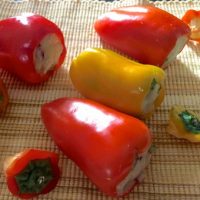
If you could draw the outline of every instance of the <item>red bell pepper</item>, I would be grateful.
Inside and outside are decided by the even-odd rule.
[[[66,53],[63,34],[56,24],[47,19],[42,16],[33,14],[21,14],[23,15],[5,19],[0,21],[0,67],[14,74],[21,79],[26,82],[34,84],[36,83],[40,83],[47,80],[53,73],[56,70],[60,67],[64,60]]]
[[[7,90],[2,80],[0,78],[0,112],[3,112],[6,108],[8,104],[9,99]]]
[[[48,151],[41,150],[35,149],[28,149],[6,160],[4,168],[6,177],[7,184],[8,188],[13,195],[22,198],[31,198],[39,195],[40,194],[45,194],[49,192],[55,188],[60,177],[60,171],[58,165],[58,154]]]
[[[169,13],[165,11],[150,5],[143,6],[133,6],[125,7],[114,9],[109,12],[104,14],[95,22],[94,26],[96,31],[103,40],[104,41],[109,44],[127,54],[139,62],[146,64],[150,64],[158,66],[165,66],[171,62],[184,47],[187,42],[189,38],[190,32],[190,28],[181,20]]]
[[[198,10],[187,10],[182,19],[185,23],[189,25],[191,29],[191,32],[190,39],[193,40],[200,42],[200,10],[196,11]]]
[[[42,119],[48,132],[54,141],[67,157],[74,161],[85,174],[100,190],[109,195],[114,196],[122,196],[126,194],[141,180],[143,171],[144,169],[149,163],[151,155],[149,151],[150,145],[152,140],[150,132],[146,125],[141,121],[128,115],[122,113],[98,103],[87,99],[67,98],[61,98],[45,104],[42,107],[41,111]]]

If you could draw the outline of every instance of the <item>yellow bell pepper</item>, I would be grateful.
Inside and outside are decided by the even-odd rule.
[[[145,65],[128,59],[110,50],[98,48],[88,48],[75,58],[73,59],[69,73],[73,84],[82,95],[90,99],[94,100],[123,112],[137,117],[144,118],[149,117],[153,113],[154,109],[160,105],[164,98],[164,81],[165,73],[161,68],[151,65]]]
[[[173,135],[179,138],[183,138],[188,140],[191,142],[200,142],[200,116],[199,116],[195,113],[185,108],[185,107],[177,105],[172,107],[169,113],[169,121],[168,132]]]

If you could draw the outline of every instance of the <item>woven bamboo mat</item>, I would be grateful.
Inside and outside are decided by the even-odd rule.
[[[68,68],[73,57],[88,47],[101,47],[102,45],[94,30],[92,25],[94,21],[98,16],[114,7],[138,3],[142,3],[142,0],[123,0],[113,3],[108,3],[91,0],[36,1],[32,0],[19,3],[5,1],[1,1],[0,8],[0,19],[20,14],[22,12],[32,12],[44,15],[59,25],[64,33],[68,50],[68,54],[65,63],[52,79],[40,86],[28,86],[8,74],[4,71],[0,71],[0,76],[4,81],[8,89],[10,97],[10,102],[6,114],[0,118],[0,164],[1,168],[0,173],[0,200],[8,200],[15,199],[8,191],[6,185],[2,169],[3,162],[6,157],[14,154],[26,148],[39,148],[54,151],[60,153],[60,160],[59,164],[62,169],[62,176],[57,187],[49,194],[41,197],[38,199],[55,200],[106,200],[111,198],[105,196],[95,188],[75,165],[60,152],[54,144],[44,128],[40,118],[40,107],[42,103],[64,96],[73,97],[80,97],[80,94],[75,90],[70,81],[68,73]],[[200,45],[195,45],[190,42],[174,62],[167,68],[166,91],[166,96],[164,102],[151,119],[147,122],[154,134],[154,140],[157,150],[153,156],[151,163],[146,172],[146,177],[142,185],[136,188],[134,193],[123,199],[146,200],[200,200],[200,144],[192,144],[183,140],[175,138],[166,133],[166,129],[168,122],[168,112],[172,104],[180,104],[200,113],[200,68],[199,63],[200,59]],[[200,9],[200,5],[198,1],[194,2],[178,2],[155,2],[156,6],[166,10],[179,17],[181,17],[186,10],[190,8]]]

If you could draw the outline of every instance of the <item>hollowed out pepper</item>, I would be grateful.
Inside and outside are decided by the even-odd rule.
[[[6,70],[15,75],[22,80],[28,83],[34,84],[44,82],[60,67],[64,60],[66,54],[66,50],[64,42],[64,38],[62,33],[58,26],[49,20],[42,16],[29,13],[29,14],[26,13],[19,16],[8,18],[0,21],[0,67]]]
[[[6,111],[5,110],[8,104],[9,99],[7,90],[2,80],[0,78],[0,112]]]
[[[96,31],[103,40],[104,41],[109,44],[127,54],[140,63],[156,65],[157,66],[165,66],[175,59],[178,53],[183,49],[189,38],[190,32],[190,27],[181,20],[169,13],[154,6],[146,5],[144,6],[131,6],[119,8],[114,9],[100,16],[96,21],[94,25]]]
[[[147,126],[141,121],[135,118],[117,111],[91,100],[74,98],[61,98],[45,104],[42,107],[41,111],[42,119],[48,132],[58,146],[68,158],[74,161],[85,174],[100,190],[109,195],[114,196],[122,196],[128,193],[136,185],[141,181],[143,172],[145,168],[150,162],[151,153],[149,149],[152,141],[151,134]]]
[[[92,99],[123,112],[142,118],[148,117],[152,114],[156,107],[159,107],[164,97],[164,85],[163,85],[165,74],[161,68],[154,66],[141,64],[128,59],[110,50],[94,48],[89,48],[84,51],[73,60],[70,69],[70,76],[74,85],[83,96]]]
[[[169,116],[169,121],[168,132],[173,135],[179,138],[183,138],[188,140],[191,142],[200,142],[200,116],[199,116],[195,113],[189,110],[182,106],[173,106],[170,111]]]
[[[190,39],[193,40],[200,42],[200,10],[196,11],[198,10],[188,10],[184,15],[182,19],[185,23],[189,25],[191,29],[191,32]]]
[[[60,171],[58,167],[58,155],[55,153],[47,151],[35,149],[28,149],[14,156],[9,158],[5,161],[4,167],[6,178],[8,188],[13,195],[22,198],[32,198],[41,194],[45,194],[49,192],[55,188],[60,177]]]

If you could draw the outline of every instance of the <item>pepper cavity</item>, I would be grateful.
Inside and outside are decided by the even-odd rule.
[[[44,37],[38,46],[38,47],[35,48],[33,55],[34,55],[33,57],[36,71],[40,74],[45,74],[49,72],[47,71],[53,70],[58,62],[63,50],[63,46],[56,34],[48,34],[48,35]]]
[[[42,16],[33,14],[23,14],[20,16],[5,19],[0,21],[0,28],[1,32],[0,39],[0,67],[6,70],[15,75],[22,80],[28,83],[37,84],[45,81],[49,79],[56,70],[60,67],[64,60],[66,55],[66,49],[63,35],[61,31],[56,24]],[[13,35],[13,30],[16,32]]]
[[[117,191],[118,195],[121,195],[128,192],[133,186],[139,183],[143,180],[144,176],[143,174],[146,167],[149,165],[151,157],[151,153],[148,151],[145,152],[141,154],[137,156],[139,157],[135,160],[134,161],[132,165],[132,169],[128,174],[117,186]]]

